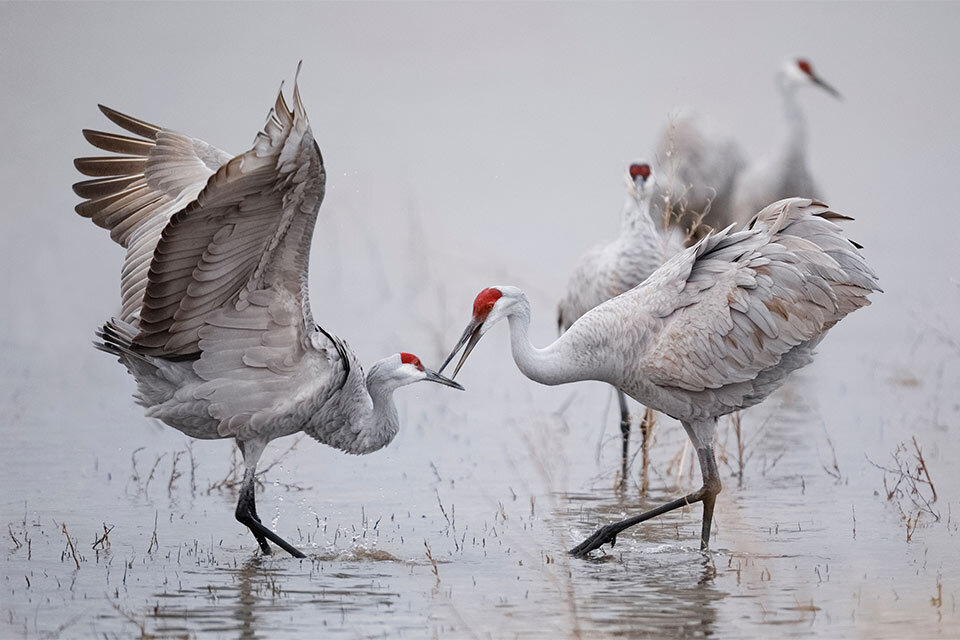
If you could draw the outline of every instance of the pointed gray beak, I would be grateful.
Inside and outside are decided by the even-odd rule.
[[[453,380],[441,375],[438,373],[424,367],[424,372],[426,376],[425,380],[428,381],[451,387],[458,390],[464,390],[463,386]]]
[[[817,76],[812,74],[811,78],[814,83],[837,99],[842,99],[841,94],[837,90]]]
[[[454,371],[452,378],[455,378],[468,356],[480,339],[483,322],[472,318],[454,349],[450,353],[439,370],[442,372],[456,354],[462,348],[467,345]]]

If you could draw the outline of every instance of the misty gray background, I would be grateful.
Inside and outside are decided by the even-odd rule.
[[[328,169],[328,187],[311,260],[315,316],[347,337],[366,359],[375,358],[382,335],[402,341],[397,348],[426,350],[391,328],[411,317],[438,317],[440,310],[403,307],[394,276],[418,263],[424,280],[451,290],[455,327],[443,327],[449,343],[477,289],[507,278],[530,291],[541,336],[551,336],[553,309],[573,260],[584,248],[617,232],[624,163],[650,152],[657,133],[677,106],[692,107],[735,136],[753,156],[764,151],[783,126],[772,74],[786,56],[803,55],[844,94],[842,103],[814,90],[803,96],[811,134],[811,165],[833,207],[859,220],[850,232],[864,244],[888,294],[857,322],[880,323],[899,308],[957,311],[957,207],[950,194],[960,169],[960,74],[956,72],[958,5],[913,3],[900,5],[724,4],[513,5],[411,4],[314,5],[2,4],[0,26],[3,145],[0,174],[4,196],[0,257],[4,274],[2,336],[6,345],[29,346],[31,357],[52,363],[63,378],[110,376],[117,367],[87,347],[91,329],[116,306],[121,253],[98,228],[74,214],[72,157],[91,153],[80,128],[113,128],[96,110],[97,102],[196,136],[236,154],[247,148],[264,119],[282,79],[290,83],[297,61],[304,59],[300,88]],[[324,299],[321,281],[350,285],[349,298]],[[380,255],[374,268],[364,264],[374,247]],[[341,252],[323,251],[335,235]]]
[[[181,434],[149,422],[130,398],[134,384],[122,367],[90,346],[94,328],[118,308],[122,251],[103,230],[75,214],[73,157],[97,154],[82,138],[81,128],[117,131],[96,109],[97,103],[200,138],[234,154],[249,148],[284,80],[289,92],[299,59],[301,93],[329,176],[311,255],[311,298],[316,320],[348,341],[366,364],[397,350],[411,351],[435,367],[462,332],[478,289],[508,283],[525,288],[533,305],[532,340],[540,346],[555,337],[555,307],[577,255],[618,232],[625,164],[651,153],[657,134],[678,107],[692,109],[738,140],[753,158],[770,148],[785,129],[773,74],[788,56],[806,56],[844,100],[810,89],[801,96],[810,129],[810,165],[832,208],[857,219],[845,228],[865,249],[886,293],[833,329],[801,388],[802,401],[852,429],[835,435],[844,467],[868,502],[878,474],[863,459],[864,449],[879,460],[909,434],[896,416],[870,414],[868,403],[913,390],[885,384],[892,377],[920,378],[923,401],[902,410],[933,415],[923,441],[940,474],[956,474],[958,398],[942,374],[957,363],[947,347],[936,363],[917,356],[916,345],[933,333],[957,340],[960,291],[956,189],[960,172],[958,3],[845,4],[65,4],[4,3],[0,5],[0,304],[0,439],[1,525],[36,509],[47,520],[73,514],[89,495],[94,502],[83,537],[113,516],[142,552],[154,523],[154,508],[122,496],[117,516],[108,509],[122,488],[104,476],[127,477],[130,451],[145,445],[144,461],[183,445]],[[284,513],[280,533],[312,520],[309,509],[399,509],[432,473],[426,464],[473,473],[476,484],[507,478],[503,452],[525,459],[517,434],[531,413],[518,397],[551,411],[575,393],[588,427],[570,437],[567,448],[592,449],[606,388],[599,384],[553,389],[536,387],[517,372],[507,353],[507,331],[501,328],[484,340],[461,375],[467,394],[422,384],[396,394],[404,426],[391,448],[359,460],[307,441],[277,477],[311,486],[311,491],[286,495],[268,486],[260,512]],[[161,531],[165,545],[205,528],[226,534],[229,546],[251,543],[233,520],[230,498],[200,498],[189,527]],[[845,556],[858,580],[881,557],[902,553],[862,543]],[[205,466],[229,457],[225,443],[201,443],[195,449]],[[745,507],[753,531],[770,524],[761,495]],[[415,498],[437,523],[441,520],[431,487]],[[723,493],[717,514],[733,523],[736,491]],[[797,432],[824,445],[819,425],[805,418]],[[430,593],[429,570],[399,568],[398,573],[425,579],[415,587]],[[877,601],[876,611],[892,615],[900,595]],[[739,610],[720,610],[727,629],[737,629]],[[926,614],[930,579],[914,594]],[[889,518],[899,537],[899,523],[877,502],[878,519]],[[596,473],[592,457],[578,466],[580,476]],[[456,510],[468,519],[468,488]],[[475,569],[454,563],[440,570],[450,573]],[[824,535],[809,540],[818,559]],[[844,598],[861,587],[836,584]],[[490,504],[473,496],[478,512]]]

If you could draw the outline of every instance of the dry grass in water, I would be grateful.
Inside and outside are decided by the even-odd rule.
[[[94,550],[102,550],[106,550],[110,548],[109,534],[115,527],[115,525],[107,526],[106,523],[102,523],[103,529],[103,536],[96,537],[91,547]]]
[[[221,480],[211,483],[204,492],[209,494],[215,491],[226,491],[236,492],[242,483],[243,477],[243,460],[238,447],[234,443],[232,451],[231,465],[227,473]],[[258,470],[255,476],[255,482],[258,488],[264,488],[262,477],[282,462],[293,452],[305,436],[301,434],[294,439],[290,446],[274,458],[269,464]],[[285,483],[277,481],[274,484],[288,491],[301,491],[308,490],[311,488],[295,483]]]
[[[676,143],[677,117],[672,114],[668,125],[666,158],[655,158],[659,169],[666,167],[667,171],[663,177],[657,180],[663,186],[660,207],[662,214],[661,219],[665,244],[671,228],[676,227],[684,233],[684,245],[690,246],[715,229],[702,221],[710,213],[716,192],[708,200],[702,211],[696,211],[690,206],[688,197],[694,185],[680,183],[678,174],[680,166],[676,153],[677,148]]]
[[[439,586],[441,581],[439,575],[438,564],[432,553],[431,547],[430,546],[426,539],[424,539],[424,544],[426,551],[426,556],[430,563],[431,563],[432,571],[436,581],[436,586]]]
[[[886,499],[895,504],[905,528],[906,541],[911,541],[913,536],[921,525],[921,518],[925,515],[939,522],[941,514],[932,506],[937,500],[937,493],[928,467],[916,437],[912,436],[910,447],[904,441],[898,445],[891,455],[892,465],[886,466],[878,464],[867,458],[871,465],[883,471],[883,485]]]
[[[66,524],[62,522],[61,531],[67,541],[67,549],[69,549],[72,558],[75,563],[76,569],[80,569],[80,561],[73,541],[69,534]],[[61,561],[66,554],[66,548],[61,556]]]
[[[779,411],[779,406],[772,409],[750,438],[745,437],[741,412],[737,411],[729,414],[727,422],[728,427],[723,440],[717,439],[717,458],[719,462],[725,465],[738,480],[738,487],[742,487],[744,482],[746,467],[757,451],[771,419]],[[786,452],[785,448],[781,449],[769,460],[763,455],[761,475],[765,475],[774,468]],[[731,446],[729,442],[732,433],[734,441]],[[731,449],[735,459],[731,461]]]

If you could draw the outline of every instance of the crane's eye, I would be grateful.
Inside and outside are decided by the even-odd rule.
[[[632,164],[629,169],[629,171],[631,178],[636,179],[639,175],[645,180],[650,177],[651,170],[649,164]]]

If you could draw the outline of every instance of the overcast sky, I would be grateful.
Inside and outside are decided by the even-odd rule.
[[[738,139],[753,157],[772,146],[784,125],[773,74],[786,56],[803,55],[845,96],[841,102],[814,90],[802,96],[811,131],[811,167],[834,208],[857,218],[849,233],[864,244],[887,292],[876,304],[887,312],[858,315],[860,326],[907,331],[905,307],[943,315],[954,325],[958,306],[958,207],[954,194],[960,167],[959,4],[523,4],[293,4],[20,4],[0,3],[0,113],[4,127],[0,169],[2,193],[0,340],[17,354],[28,348],[43,368],[117,367],[88,348],[92,329],[116,309],[122,252],[103,231],[74,213],[72,158],[92,152],[79,133],[82,128],[116,129],[97,112],[97,102],[193,135],[236,154],[246,149],[263,122],[282,80],[290,87],[298,59],[304,61],[300,88],[330,176],[312,258],[312,295],[316,318],[350,340],[366,361],[401,348],[425,350],[431,361],[460,332],[476,290],[491,284],[516,284],[527,289],[534,305],[534,335],[541,342],[552,336],[555,303],[578,253],[617,232],[625,163],[649,154],[657,133],[677,106],[692,108]]]

